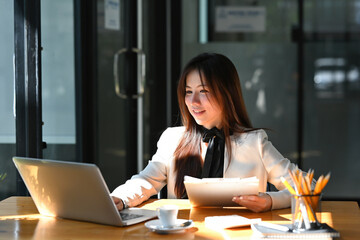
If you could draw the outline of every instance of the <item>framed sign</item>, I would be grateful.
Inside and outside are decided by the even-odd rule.
[[[265,19],[266,21],[266,11],[265,7],[244,7],[222,6],[217,6],[215,10],[215,32],[229,33],[244,32],[264,32],[266,28]]]

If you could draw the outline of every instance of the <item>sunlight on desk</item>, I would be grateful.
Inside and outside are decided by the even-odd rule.
[[[333,226],[332,215],[332,213],[330,212],[321,212],[321,219],[318,220],[321,222],[326,222],[328,225]],[[292,219],[292,214],[281,214],[278,216],[280,216],[285,219],[288,219],[290,222]],[[273,221],[273,223],[276,223],[281,224],[285,222],[277,221]]]
[[[285,220],[279,221],[273,221],[273,223],[280,224],[289,223],[289,220],[291,223],[292,219],[292,215],[291,213],[289,214],[279,214],[280,217],[284,219]]]
[[[332,217],[332,213],[328,212],[322,212],[321,215],[321,222],[325,222],[329,225],[332,226],[334,226]]]
[[[255,213],[241,207],[229,208],[192,208],[188,200],[168,199],[151,199],[138,207],[148,209],[155,209],[160,206],[167,204],[176,204],[180,207],[178,218],[185,219],[191,219],[194,223],[194,227],[179,234],[159,234],[149,231],[142,222],[138,224],[126,227],[117,227],[86,222],[43,216],[39,214],[31,198],[29,197],[11,197],[0,202],[0,239],[47,239],[51,240],[56,239],[148,239],[198,239],[202,240],[223,239],[250,239],[252,235],[252,231],[250,227],[240,227],[229,229],[213,229],[205,226],[205,218],[209,216],[215,216],[238,215],[251,219],[260,218],[264,221],[275,223],[291,223],[291,208],[275,210],[263,213]],[[356,202],[326,201],[322,203],[322,222],[326,222],[340,232],[341,239],[357,239],[360,234],[360,213],[359,208]]]
[[[0,221],[5,220],[11,220],[9,219],[16,220],[30,220],[47,219],[53,219],[53,217],[44,216],[39,214],[28,214],[26,215],[14,215],[4,216],[0,216]]]

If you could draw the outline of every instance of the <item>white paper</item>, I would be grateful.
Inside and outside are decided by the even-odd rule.
[[[237,215],[229,215],[225,216],[215,216],[205,217],[205,226],[209,228],[216,229],[220,229],[233,228],[238,227],[249,226],[252,224],[261,222],[261,218],[251,219],[247,218]]]
[[[105,26],[105,29],[116,30],[120,30],[120,0],[105,0],[104,6],[105,18],[104,22]]]

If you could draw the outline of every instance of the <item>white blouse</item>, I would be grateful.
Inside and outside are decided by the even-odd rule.
[[[288,182],[291,182],[288,169],[293,170],[297,169],[297,166],[281,155],[268,139],[267,135],[264,130],[258,130],[245,133],[231,135],[231,143],[232,153],[230,165],[226,147],[225,146],[224,167],[224,178],[243,178],[256,176],[259,180],[259,192],[265,192],[272,197],[272,209],[277,209],[289,207],[291,202],[291,195],[282,183],[280,176],[286,178]],[[124,184],[116,188],[110,195],[120,198],[130,207],[136,206],[156,194],[167,184],[167,188],[168,198],[176,198],[174,190],[176,175],[173,168],[175,167],[173,154],[184,132],[185,127],[173,127],[165,130],[161,136],[157,144],[158,149],[144,170],[134,176]],[[276,192],[266,192],[267,182],[272,184],[280,191]],[[206,145],[202,144],[202,152],[206,153]]]

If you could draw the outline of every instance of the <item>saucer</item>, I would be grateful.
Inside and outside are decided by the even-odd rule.
[[[190,220],[182,219],[177,219],[176,222],[175,226],[171,227],[165,227],[161,225],[160,220],[156,219],[158,220],[154,220],[146,222],[145,225],[148,229],[154,232],[165,234],[168,233],[178,233],[190,228],[192,228],[194,224],[191,221],[191,224],[187,226],[179,226],[185,222],[189,221]]]

